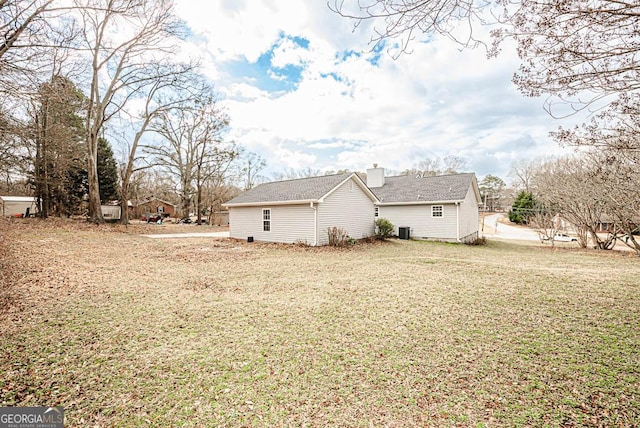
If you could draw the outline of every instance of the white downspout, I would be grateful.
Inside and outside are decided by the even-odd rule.
[[[314,241],[313,246],[317,246],[318,244],[318,234],[317,215],[317,207],[313,205],[315,204],[312,202],[310,202],[310,206],[314,211]]]
[[[457,242],[460,242],[460,203],[458,202],[456,202],[456,225],[457,233],[456,231],[457,238]]]

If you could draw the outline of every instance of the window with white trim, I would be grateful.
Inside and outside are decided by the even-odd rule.
[[[264,209],[262,210],[263,224],[263,231],[268,232],[270,231],[271,211],[270,209]]]
[[[432,217],[443,217],[443,206],[441,205],[434,205],[433,207],[432,205],[432,210],[431,215],[432,213]]]
[[[374,208],[374,217],[378,217],[379,215],[379,207],[377,206],[375,207]]]

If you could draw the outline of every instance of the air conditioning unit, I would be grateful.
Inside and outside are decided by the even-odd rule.
[[[399,227],[398,230],[398,235],[399,239],[403,239],[408,240],[410,239],[410,227]]]

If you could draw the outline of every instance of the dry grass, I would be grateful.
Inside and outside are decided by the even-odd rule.
[[[68,426],[488,426],[640,426],[640,264],[635,256],[497,242],[478,247],[425,242],[393,241],[340,249],[274,245],[205,239],[152,240],[137,236],[135,228],[76,226],[36,222],[0,223],[4,309],[0,317],[0,405],[64,405]]]

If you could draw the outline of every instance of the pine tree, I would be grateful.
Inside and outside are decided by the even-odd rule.
[[[97,159],[97,169],[101,203],[117,200],[119,199],[119,194],[118,169],[110,143],[104,138],[99,138],[98,142]]]

